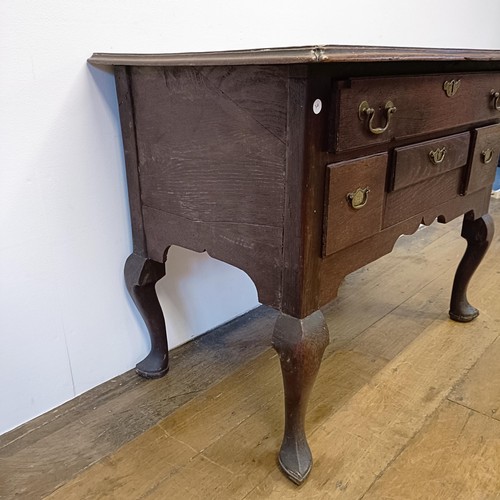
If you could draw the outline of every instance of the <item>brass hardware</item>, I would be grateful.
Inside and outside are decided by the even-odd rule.
[[[437,148],[437,149],[433,151],[431,150],[429,153],[429,157],[432,163],[436,165],[442,163],[445,157],[447,151],[445,146],[441,148]]]
[[[443,89],[448,97],[453,97],[457,93],[459,89],[461,84],[461,80],[454,80],[448,81],[449,80],[445,81],[443,85]]]
[[[486,164],[490,163],[492,161],[494,152],[492,149],[488,148],[488,149],[482,151],[481,154],[481,161]]]
[[[376,135],[380,134],[384,132],[388,129],[390,123],[391,115],[396,112],[397,109],[391,101],[387,101],[385,106],[386,122],[385,126],[381,128],[373,126],[373,122],[375,115],[375,109],[370,107],[367,101],[363,101],[360,105],[358,109],[358,115],[359,119],[363,121],[367,117],[369,118],[368,127],[370,132]]]
[[[350,204],[353,209],[357,210],[363,208],[367,204],[368,198],[368,193],[370,193],[370,189],[367,187],[365,188],[359,188],[354,192],[348,193],[346,196],[347,200]]]
[[[490,90],[492,91],[490,92],[493,99],[493,107],[498,111],[500,111],[500,92],[494,90]]]

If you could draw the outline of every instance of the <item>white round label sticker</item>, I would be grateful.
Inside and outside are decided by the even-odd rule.
[[[313,111],[315,114],[319,114],[321,112],[322,108],[322,102],[320,99],[316,99],[313,104]]]

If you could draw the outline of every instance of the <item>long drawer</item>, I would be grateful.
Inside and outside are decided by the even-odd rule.
[[[330,149],[337,151],[344,151],[416,136],[434,133],[472,124],[500,119],[500,98],[494,94],[500,91],[500,73],[443,75],[357,78],[339,82],[336,90],[334,126],[330,133]]]

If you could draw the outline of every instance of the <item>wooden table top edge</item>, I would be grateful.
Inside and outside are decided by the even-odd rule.
[[[157,54],[97,53],[93,54],[87,61],[93,65],[168,66],[257,65],[284,64],[371,62],[414,61],[500,61],[500,50],[486,49],[391,47],[334,45],[312,46],[224,51]]]

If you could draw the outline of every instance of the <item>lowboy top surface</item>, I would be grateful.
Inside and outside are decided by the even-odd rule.
[[[500,61],[500,50],[491,50],[436,48],[413,48],[391,47],[359,46],[327,45],[323,46],[313,46],[208,52],[157,54],[136,54],[94,53],[88,60],[91,64],[100,65],[168,66],[231,65],[325,63],[407,61]]]

